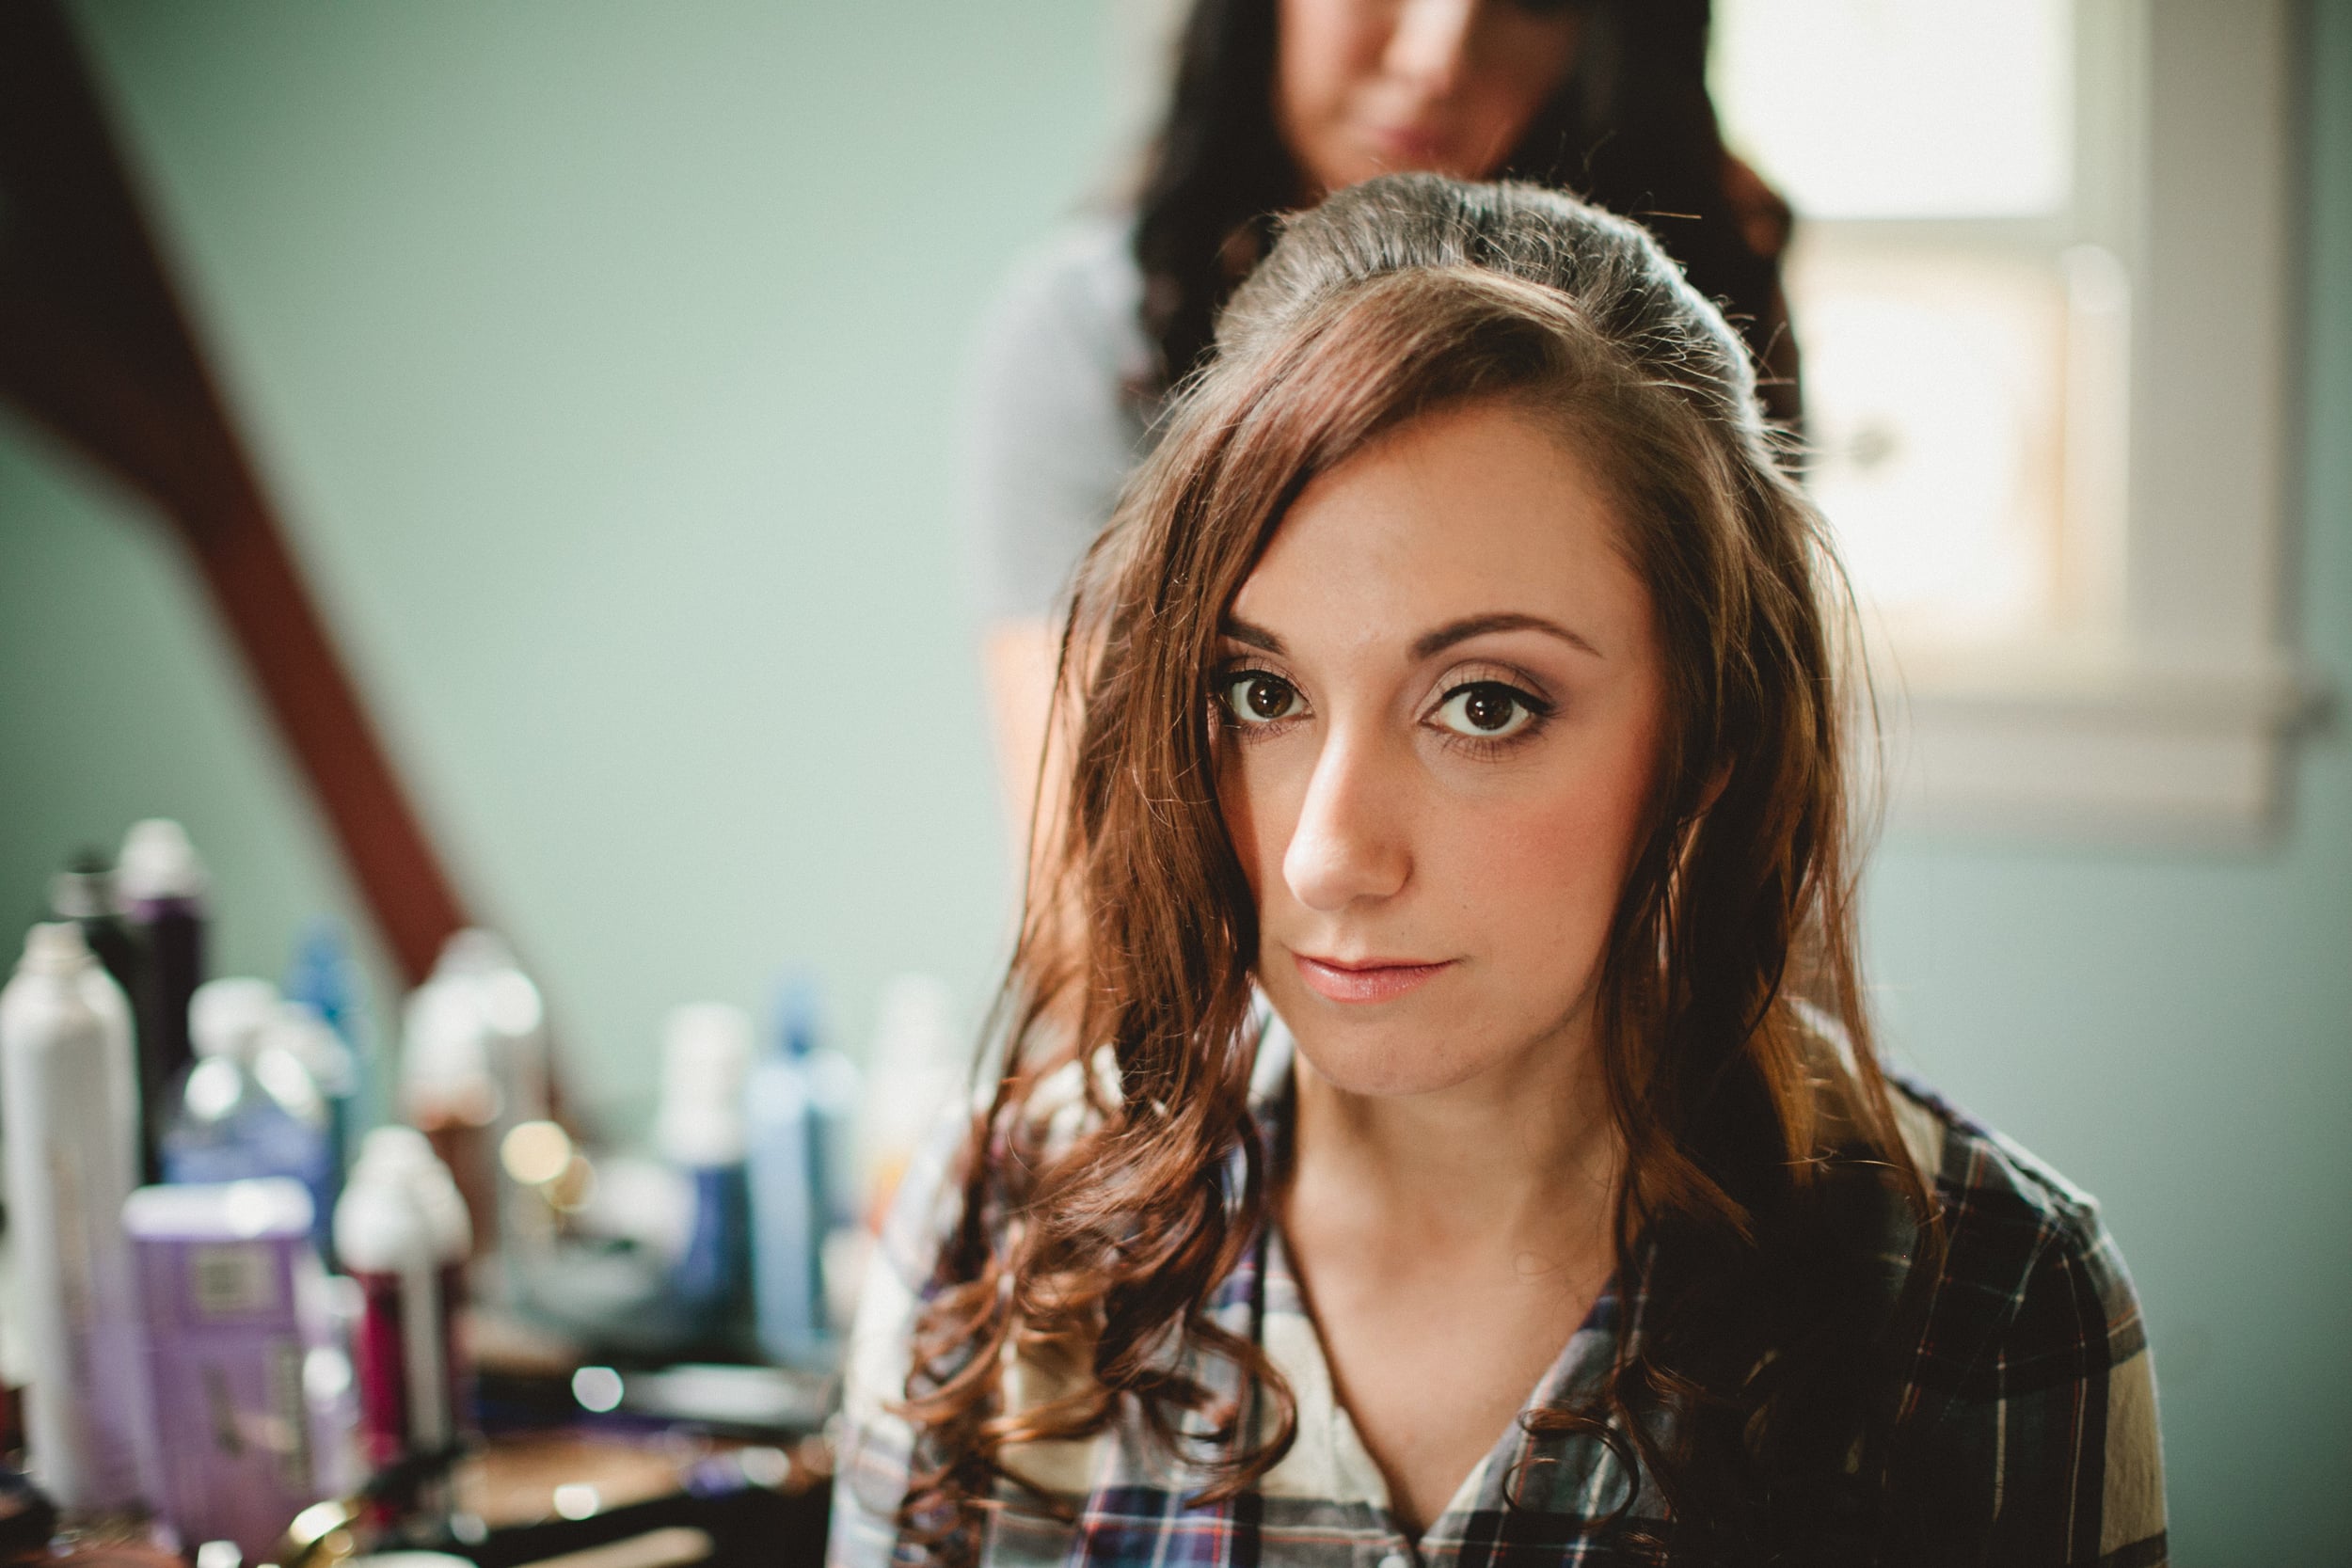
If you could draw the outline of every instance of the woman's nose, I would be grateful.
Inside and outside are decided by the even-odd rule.
[[[1466,72],[1480,0],[1404,0],[1383,63],[1391,75],[1409,81],[1430,97],[1448,97],[1459,87]]]
[[[1336,912],[1358,901],[1391,897],[1404,887],[1412,869],[1396,780],[1372,737],[1353,737],[1334,731],[1319,754],[1284,855],[1282,868],[1285,883],[1302,905],[1321,912]]]

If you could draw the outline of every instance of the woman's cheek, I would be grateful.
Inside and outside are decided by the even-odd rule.
[[[1229,737],[1219,762],[1219,803],[1229,836],[1248,879],[1255,907],[1263,917],[1269,888],[1279,885],[1280,865],[1295,814],[1295,800],[1287,812],[1283,809],[1279,758],[1264,754],[1278,748],[1263,742],[1247,743]]]
[[[1561,973],[1549,977],[1564,986],[1581,987],[1582,971],[1597,959],[1618,894],[1625,860],[1622,803],[1578,789],[1463,816],[1453,853],[1455,901],[1484,926],[1499,956],[1520,951]]]

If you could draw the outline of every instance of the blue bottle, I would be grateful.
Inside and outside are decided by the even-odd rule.
[[[306,1003],[281,1001],[261,1034],[254,1061],[255,1075],[266,1090],[282,1079],[292,1099],[307,1103],[310,1097],[281,1058],[290,1058],[307,1076],[324,1108],[326,1143],[322,1180],[311,1191],[316,1217],[314,1239],[325,1256],[331,1240],[332,1204],[339,1198],[352,1152],[366,1130],[356,1125],[358,1072],[352,1050]]]
[[[269,1038],[280,1022],[281,1005],[275,987],[259,979],[224,979],[199,987],[189,1006],[194,1059],[177,1086],[162,1141],[161,1163],[167,1182],[211,1183],[271,1177],[293,1177],[308,1188],[319,1212],[330,1212],[334,1183],[330,1118],[324,1098],[299,1057]]]
[[[829,1238],[853,1232],[860,1220],[854,1177],[852,1142],[859,1094],[857,1072],[845,1058],[819,1044],[815,989],[803,981],[785,988],[771,1050],[751,1070],[745,1100],[751,1196],[754,1291],[759,1341],[764,1354],[784,1365],[815,1368],[827,1366],[835,1354],[838,1327],[828,1307],[827,1250]]]
[[[697,1004],[675,1008],[664,1026],[664,1093],[654,1129],[657,1150],[686,1178],[692,1201],[685,1244],[671,1273],[668,1296],[684,1330],[698,1340],[726,1340],[738,1335],[751,1305],[750,1250],[743,1088],[752,1045],[752,1022],[741,1009],[722,1004]]]
[[[283,982],[286,1002],[307,1007],[342,1045],[341,1064],[326,1059],[313,1068],[334,1120],[336,1168],[347,1171],[366,1132],[377,1123],[378,1092],[374,1038],[366,1006],[365,983],[348,940],[339,922],[322,915],[307,924]]]

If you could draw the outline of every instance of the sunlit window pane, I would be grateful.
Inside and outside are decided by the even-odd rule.
[[[1915,631],[1974,637],[2026,629],[2048,615],[2065,476],[2064,417],[2066,297],[2055,270],[2027,259],[1826,247],[1799,256],[1790,278],[1798,331],[1804,345],[1808,434],[1816,452],[1808,486],[1831,522],[1856,586],[1870,608]]]
[[[2060,211],[2071,199],[2071,32],[2069,0],[1716,0],[1712,61],[1715,97],[1730,143],[1784,190],[1803,215],[1820,218],[2023,216]]]

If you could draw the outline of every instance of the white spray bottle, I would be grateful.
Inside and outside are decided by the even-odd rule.
[[[138,1438],[143,1409],[131,1248],[119,1217],[138,1175],[140,1121],[128,1002],[89,952],[78,926],[61,922],[32,927],[14,977],[0,993],[0,1108],[4,1108],[10,1218],[23,1306],[24,1351],[32,1374],[26,1412],[31,1467],[56,1502],[70,1514],[103,1513],[135,1505],[141,1497]]]

